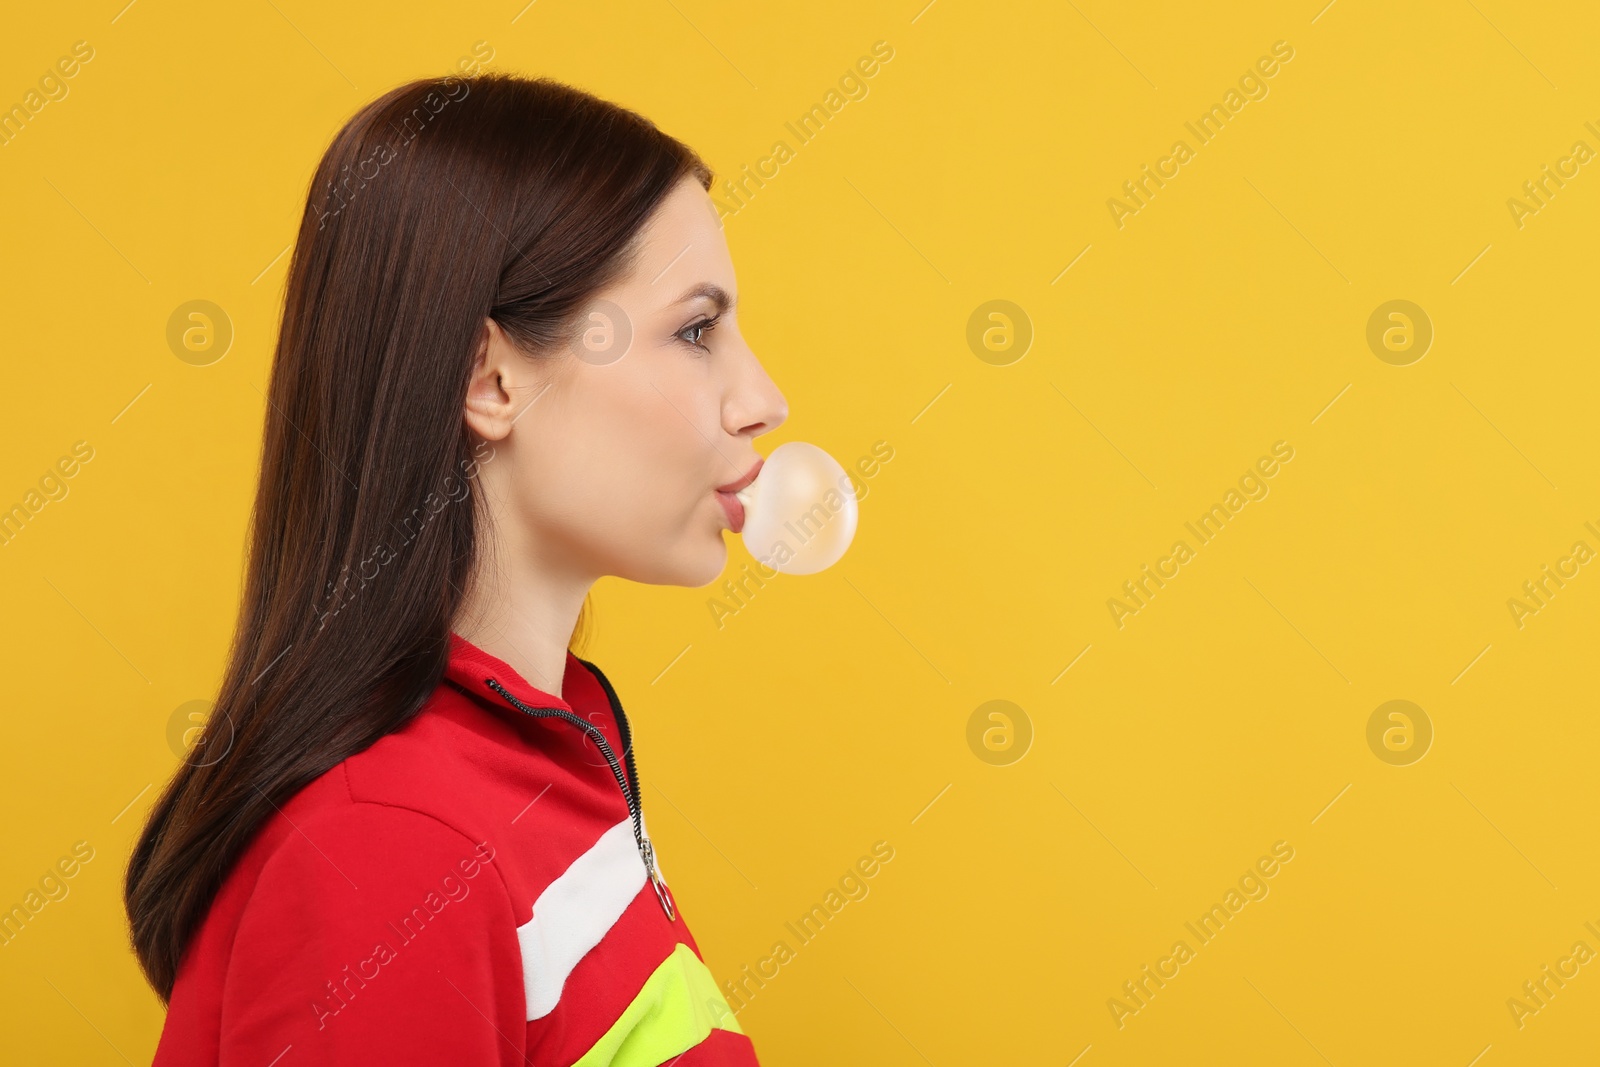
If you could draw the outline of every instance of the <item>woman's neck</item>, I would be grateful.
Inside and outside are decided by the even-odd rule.
[[[466,598],[452,623],[452,629],[464,638],[507,663],[535,687],[564,700],[562,689],[568,648],[584,599],[594,581],[553,574],[530,563],[497,566],[487,558],[469,587]]]

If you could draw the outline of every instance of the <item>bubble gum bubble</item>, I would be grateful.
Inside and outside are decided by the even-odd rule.
[[[819,573],[839,560],[852,542],[858,523],[858,502],[850,479],[840,464],[821,448],[805,442],[789,441],[774,449],[751,484],[736,494],[746,509],[742,537],[747,550],[761,563],[788,575]]]

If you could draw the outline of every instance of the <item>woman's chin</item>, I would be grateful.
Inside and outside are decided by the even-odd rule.
[[[658,557],[645,567],[631,568],[629,573],[620,576],[643,584],[690,587],[703,587],[716,581],[722,574],[727,564],[728,549],[719,530],[703,541],[665,558]]]
[[[729,552],[722,531],[718,530],[715,536],[715,541],[704,554],[703,558],[695,570],[695,578],[682,584],[695,587],[702,587],[713,583],[721,576],[727,565]]]

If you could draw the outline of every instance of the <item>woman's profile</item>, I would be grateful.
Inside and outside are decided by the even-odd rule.
[[[649,840],[627,715],[607,675],[576,653],[590,587],[605,575],[651,584],[704,586],[720,575],[743,513],[735,495],[761,467],[752,441],[785,421],[786,402],[738,331],[734,271],[708,190],[711,172],[690,149],[633,112],[549,80],[489,74],[408,82],[366,106],[338,132],[316,169],[293,254],[265,409],[264,439],[239,619],[214,709],[201,738],[153,809],[130,861],[124,892],[137,958],[169,1010],[155,1064],[605,1064],[752,1065],[756,1054],[707,969]]]

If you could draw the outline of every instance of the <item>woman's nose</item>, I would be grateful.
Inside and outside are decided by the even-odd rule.
[[[727,412],[729,433],[759,436],[769,432],[781,425],[788,418],[788,407],[785,397],[755,355],[746,348],[747,356],[742,383],[729,404]]]

